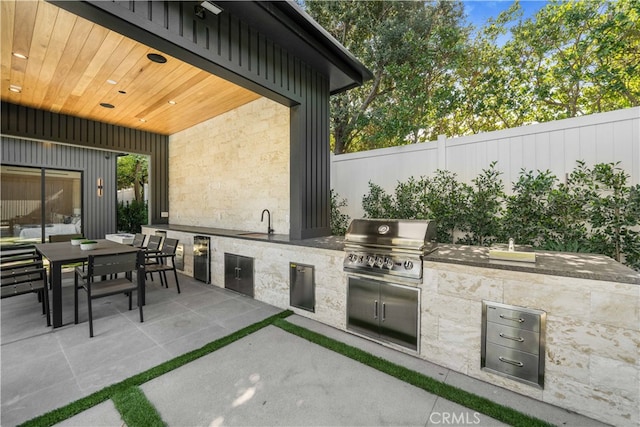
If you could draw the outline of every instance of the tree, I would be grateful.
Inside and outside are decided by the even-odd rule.
[[[119,157],[117,167],[117,184],[119,190],[133,187],[135,201],[139,202],[143,201],[143,192],[144,184],[148,183],[148,160],[147,156],[130,154],[130,155]]]
[[[507,73],[509,79],[503,87],[509,96],[502,98],[520,101],[514,110],[522,112],[521,120],[506,125],[510,127],[530,122],[542,122],[640,105],[640,3],[634,0],[622,0],[614,2],[603,0],[581,1],[555,1],[549,3],[532,18],[517,22],[511,29],[512,37],[500,51],[499,63]],[[505,107],[505,111],[514,108],[513,102]],[[507,25],[510,21],[503,21],[500,25]]]
[[[368,67],[373,72],[374,78],[362,86],[331,97],[331,127],[334,153],[340,153],[407,143],[426,139],[421,129],[436,129],[439,117],[445,115],[455,104],[455,86],[450,71],[461,54],[465,33],[461,27],[462,9],[460,2],[442,1],[435,2],[395,1],[307,1],[303,2],[307,12]]]

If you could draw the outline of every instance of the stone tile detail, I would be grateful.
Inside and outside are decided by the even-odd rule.
[[[289,233],[289,181],[290,143],[289,108],[265,98],[260,98],[227,113],[170,136],[169,151],[169,194],[170,210],[169,222],[173,224],[260,231],[266,229],[266,224],[260,221],[261,211],[266,208],[271,211],[273,227],[276,233]]]
[[[635,286],[637,293],[634,297],[626,293],[610,292],[603,290],[595,290],[591,291],[591,295],[590,320],[597,323],[624,328],[637,329],[640,324],[640,286]]]
[[[442,294],[456,296],[456,297],[474,300],[483,299],[493,301],[502,301],[503,297],[503,287],[502,280],[490,277],[479,275],[472,272],[466,272],[470,268],[466,267],[458,271],[447,269],[438,272],[438,292]]]
[[[590,384],[586,384],[559,377],[551,377],[546,382],[543,397],[544,401],[608,423],[617,426],[637,426],[639,422],[638,402],[633,393],[616,394],[608,390],[602,390]]]
[[[567,317],[547,316],[547,344],[552,345],[558,345],[585,354],[600,356],[631,364],[639,364],[640,352],[640,331],[612,327],[595,323],[582,321]]]
[[[583,352],[563,346],[562,342],[558,343],[547,340],[546,346],[545,375],[551,377],[567,378],[573,380],[584,383],[588,383],[590,379],[590,359],[589,355]]]
[[[600,390],[606,390],[616,394],[626,395],[628,391],[640,387],[640,380],[637,368],[634,364],[630,364],[608,358],[592,355],[590,359],[591,384]]]
[[[504,303],[513,305],[535,309],[539,309],[539,307],[545,307],[544,311],[549,315],[561,315],[585,320],[589,320],[590,299],[588,292],[546,285],[538,277],[536,281],[523,281],[509,280],[504,282]]]

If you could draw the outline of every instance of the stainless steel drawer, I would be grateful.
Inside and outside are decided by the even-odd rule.
[[[487,321],[517,328],[529,330],[535,332],[540,332],[540,316],[541,315],[525,311],[515,310],[503,307],[493,302],[492,305],[487,305],[486,310]]]
[[[533,354],[527,353],[511,348],[491,343],[486,344],[485,368],[491,370],[517,378],[537,385],[542,382],[539,376],[539,357]]]
[[[525,352],[535,355],[539,355],[540,341],[539,333],[523,329],[511,327],[491,322],[487,322],[486,329],[486,336],[487,342],[493,343]]]

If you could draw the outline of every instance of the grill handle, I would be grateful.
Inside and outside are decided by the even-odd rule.
[[[377,319],[378,317],[378,300],[374,300],[374,319]]]

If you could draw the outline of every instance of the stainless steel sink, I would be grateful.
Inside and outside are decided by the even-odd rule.
[[[489,259],[494,260],[514,261],[536,263],[536,253],[532,251],[516,251],[518,250],[511,251],[503,249],[489,249]]]

